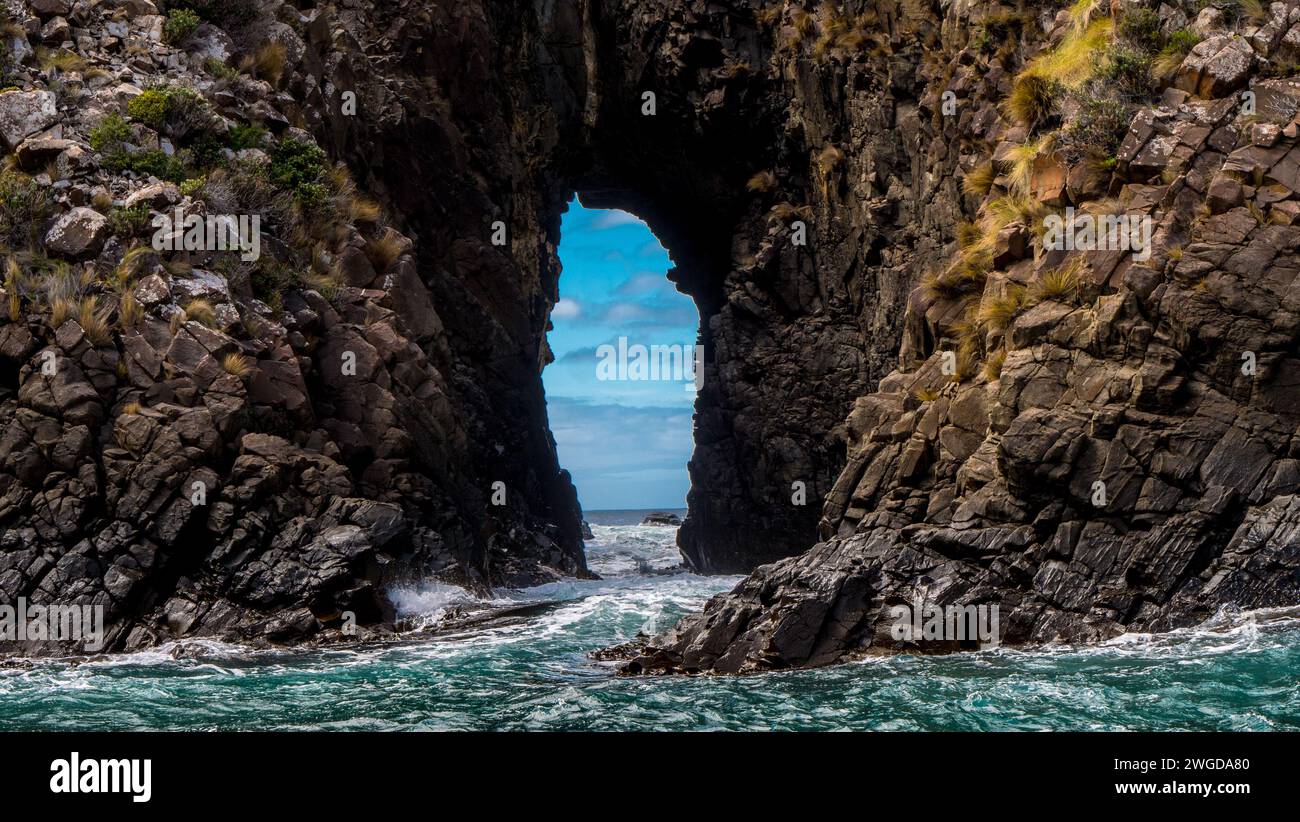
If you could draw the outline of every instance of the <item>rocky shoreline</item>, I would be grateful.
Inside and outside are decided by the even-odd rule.
[[[113,652],[194,636],[290,643],[387,631],[395,619],[386,589],[431,577],[481,592],[585,575],[582,511],[549,432],[540,371],[552,359],[545,336],[557,297],[559,217],[571,195],[641,215],[674,256],[670,278],[700,309],[705,379],[697,401],[691,496],[678,543],[693,570],[751,576],[667,633],[629,650],[625,672],[743,672],[830,664],[868,652],[962,650],[970,641],[897,641],[892,610],[916,602],[998,608],[1004,644],[1099,640],[1125,630],[1165,630],[1202,620],[1220,607],[1300,603],[1300,296],[1300,2],[975,3],[566,0],[523,9],[504,0],[254,3],[249,0],[3,0],[0,203],[0,600],[102,606]],[[178,225],[159,249],[155,221],[178,212],[186,219],[258,217],[260,254],[192,247]],[[1143,248],[1045,247],[1045,226],[1068,215],[1070,229],[1112,221],[1149,229]],[[3,653],[66,653],[66,643],[0,645]]]

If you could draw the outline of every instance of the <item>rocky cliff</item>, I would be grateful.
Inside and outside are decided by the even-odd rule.
[[[941,31],[940,45],[918,63],[888,65],[891,90],[904,78],[924,90],[912,115],[921,127],[900,141],[914,157],[913,174],[898,181],[914,200],[932,184],[958,205],[966,219],[950,226],[949,258],[913,277],[897,368],[856,401],[846,427],[848,462],[824,504],[820,543],[800,557],[769,564],[666,634],[628,650],[625,671],[737,672],[828,664],[864,654],[907,649],[933,653],[981,646],[974,635],[898,631],[900,618],[971,608],[997,608],[1000,643],[1090,642],[1128,631],[1163,631],[1200,622],[1221,608],[1293,605],[1300,597],[1298,277],[1300,271],[1299,80],[1300,8],[1296,3],[1078,3],[1070,6],[955,4],[929,24]],[[779,19],[798,32],[800,13],[787,8]],[[912,40],[886,24],[890,44]],[[820,19],[809,31],[831,32]]]
[[[246,0],[6,0],[0,217],[6,272],[0,309],[0,600],[105,605],[115,650],[196,634],[283,641],[385,629],[393,619],[385,589],[431,575],[479,590],[585,573],[576,493],[556,459],[541,386],[549,313],[557,298],[559,219],[571,194],[644,217],[674,256],[673,282],[699,306],[705,360],[682,554],[699,571],[755,573],[696,617],[630,651],[627,670],[726,671],[823,664],[893,646],[887,615],[896,603],[999,604],[1006,643],[1092,638],[1191,623],[1221,606],[1295,602],[1295,327],[1298,3],[983,3],[636,0],[250,2]],[[159,251],[154,220],[257,215],[262,237],[258,259],[187,242],[177,225]],[[1149,250],[1047,248],[1047,225],[1150,217]]]

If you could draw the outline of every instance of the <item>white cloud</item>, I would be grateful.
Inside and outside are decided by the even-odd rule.
[[[603,230],[630,225],[639,225],[648,228],[642,220],[627,212],[616,210],[605,210],[591,221],[590,228],[596,230]]]
[[[552,311],[552,317],[561,320],[571,320],[576,318],[581,315],[582,311],[581,305],[572,299],[562,298],[557,302]]]

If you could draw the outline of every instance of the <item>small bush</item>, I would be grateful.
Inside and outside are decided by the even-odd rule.
[[[283,291],[296,285],[297,279],[290,268],[281,262],[264,256],[250,275],[250,285],[255,297],[273,307],[280,304]]]
[[[220,122],[203,96],[188,87],[157,86],[147,89],[129,101],[127,109],[129,117],[179,141],[188,140],[193,141],[213,133]]]
[[[1072,164],[1090,153],[1106,157],[1115,155],[1127,132],[1132,119],[1133,104],[1116,98],[1084,96],[1080,102],[1080,112],[1064,131],[1059,141],[1059,146],[1066,160]]]
[[[163,35],[164,43],[175,46],[181,44],[190,37],[201,22],[199,16],[190,9],[179,8],[170,11],[164,24]]]
[[[225,79],[233,76],[237,73],[226,62],[214,57],[210,57],[205,60],[203,66],[204,70],[211,76],[218,79]]]
[[[221,25],[227,28],[247,23],[257,17],[262,4],[257,0],[170,0],[168,5],[172,10],[183,9],[194,12],[203,20]]]
[[[91,146],[97,151],[102,152],[127,142],[131,139],[132,135],[130,126],[124,118],[114,113],[106,116],[90,131],[88,136]]]
[[[134,152],[128,152],[123,149],[117,149],[104,158],[104,168],[115,173],[131,172],[144,176],[154,176],[161,180],[179,183],[187,179],[189,175],[184,163],[177,157],[168,155],[161,150],[153,149]]]
[[[133,119],[157,131],[162,130],[166,117],[169,104],[169,95],[165,89],[159,88],[151,88],[144,91],[130,100],[127,107],[128,115]]]
[[[109,215],[110,223],[115,234],[121,237],[128,238],[133,237],[143,232],[150,224],[150,208],[144,202],[128,208],[120,208],[115,210]]]
[[[264,143],[267,133],[265,129],[257,125],[251,124],[236,124],[231,127],[227,135],[227,145],[233,150],[237,151],[262,147]]]
[[[1172,77],[1177,71],[1188,54],[1201,40],[1201,36],[1194,32],[1186,29],[1182,29],[1172,33],[1163,47],[1153,61],[1152,70],[1156,76],[1166,79]]]
[[[1116,94],[1135,100],[1149,96],[1152,90],[1152,59],[1148,53],[1121,43],[1115,43],[1108,51],[1105,62],[1098,76],[1099,82]]]
[[[1160,19],[1158,13],[1151,9],[1143,8],[1129,8],[1124,12],[1119,24],[1119,36],[1134,46],[1147,52],[1153,52],[1159,47],[1161,38],[1160,29]]]
[[[0,242],[9,248],[34,247],[40,243],[40,233],[44,222],[50,212],[51,204],[49,191],[33,181],[31,177],[16,171],[0,171]]]
[[[270,166],[268,171],[270,179],[276,186],[293,194],[295,199],[304,210],[309,211],[317,209],[329,199],[329,189],[321,182],[328,168],[326,153],[314,143],[289,138],[279,143],[272,152]]]

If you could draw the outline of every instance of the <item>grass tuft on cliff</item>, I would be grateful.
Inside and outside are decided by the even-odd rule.
[[[1094,76],[1101,63],[1101,56],[1109,44],[1113,34],[1114,22],[1107,17],[1092,20],[1084,29],[1075,28],[1057,47],[1034,58],[1017,79],[1033,76],[1058,84],[1068,89],[1078,89]]]

